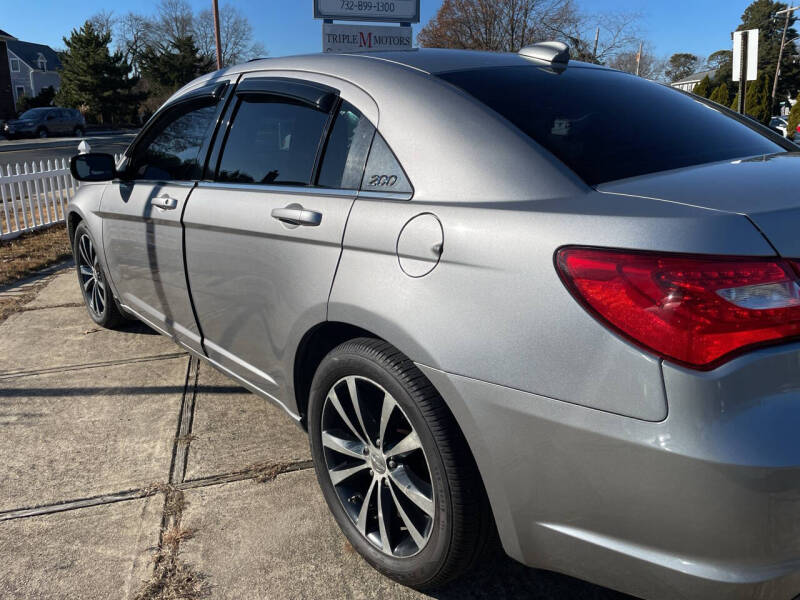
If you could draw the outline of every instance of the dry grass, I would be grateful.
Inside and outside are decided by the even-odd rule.
[[[0,242],[0,286],[8,285],[33,274],[41,269],[69,258],[71,253],[65,224],[58,224],[48,228],[24,234],[17,238],[7,241]]]
[[[12,314],[16,312],[27,302],[33,299],[33,294],[29,295],[4,298],[0,298],[0,324],[4,321]]]
[[[35,226],[59,220],[64,218],[64,208],[66,204],[66,200],[62,203],[58,198],[42,195],[37,203],[36,199],[29,203],[27,199],[20,200],[14,205],[6,203],[5,208],[0,201],[0,231],[5,232],[31,226]],[[8,211],[8,219],[5,218]]]
[[[251,465],[245,469],[245,472],[252,473],[254,482],[259,483],[263,483],[273,481],[277,476],[290,470],[293,465],[291,462],[280,462],[274,463],[267,462],[263,463],[258,463]]]
[[[157,556],[157,562],[152,580],[147,581],[135,597],[135,600],[194,600],[209,596],[209,587],[203,575],[197,572],[189,565],[179,559],[176,552],[169,550]]]

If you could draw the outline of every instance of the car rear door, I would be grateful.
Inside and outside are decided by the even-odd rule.
[[[291,365],[294,349],[305,331],[326,319],[327,300],[340,255],[345,224],[359,185],[374,128],[368,118],[342,95],[343,82],[336,87],[312,81],[254,73],[242,77],[225,118],[229,125],[225,135],[218,134],[206,178],[193,193],[184,215],[187,273],[207,356],[223,369],[279,401],[292,383]],[[362,91],[359,100],[369,103]]]
[[[181,343],[197,351],[203,350],[187,287],[183,255],[183,234],[181,219],[186,201],[201,175],[211,138],[219,117],[226,83],[216,83],[205,87],[162,110],[148,126],[126,156],[121,179],[108,184],[101,202],[101,214],[103,218],[103,244],[110,277],[115,285],[120,301],[147,323]]]

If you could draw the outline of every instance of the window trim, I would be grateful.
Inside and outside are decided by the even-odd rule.
[[[14,73],[18,73],[21,72],[21,59],[15,57],[11,57],[9,58],[10,66],[10,71]],[[14,68],[14,64],[16,63],[17,68],[15,70]]]
[[[200,177],[191,181],[201,181],[205,174],[210,151],[213,146],[229,101],[231,96],[230,91],[234,86],[230,80],[221,81],[215,80],[183,95],[158,109],[147,122],[141,131],[125,151],[120,166],[120,177],[115,178],[113,183],[134,183],[138,182],[167,183],[163,180],[156,180],[127,178],[128,172],[132,166],[133,157],[152,129],[158,125],[166,115],[175,109],[187,103],[208,101],[209,105],[216,104],[218,108],[213,123],[213,132],[203,144],[200,149],[198,158],[202,157]],[[184,181],[170,180],[169,183],[185,183]]]
[[[231,130],[241,105],[248,95],[271,96],[285,101],[292,100],[313,109],[328,114],[327,119],[320,136],[309,177],[309,182],[304,185],[290,186],[283,184],[243,183],[237,185],[250,186],[246,189],[251,189],[255,186],[270,186],[306,190],[313,190],[320,166],[320,161],[330,133],[330,129],[341,100],[339,91],[326,85],[299,79],[293,79],[277,77],[252,77],[238,82],[225,113],[224,132],[219,143],[214,143],[207,161],[207,167],[204,172],[203,181],[222,185],[236,182],[224,182],[217,179],[221,162]],[[327,98],[335,94],[334,101],[327,111],[322,110],[318,102],[310,100],[315,97]],[[307,90],[316,89],[318,94],[300,98],[293,94],[302,87]],[[290,89],[288,84],[299,84]],[[217,135],[223,131],[221,127]],[[288,94],[289,89],[294,93]]]
[[[151,143],[153,139],[148,135],[172,115],[188,105],[192,105],[197,108],[202,108],[218,105],[217,101],[206,99],[202,97],[195,97],[191,101],[174,103],[162,110],[158,118],[153,120],[132,145],[130,151],[126,152],[124,169],[120,172],[120,177],[114,181],[132,184],[141,183],[160,183],[169,184],[197,182],[202,178],[202,163],[199,159],[206,156],[210,142],[211,136],[205,139],[198,150],[198,163],[201,167],[200,176],[189,180],[136,178],[133,171],[136,166],[135,158],[138,150],[146,143]],[[217,120],[212,118],[212,127],[216,127]],[[191,109],[181,112],[186,115]],[[164,130],[160,129],[156,135]]]

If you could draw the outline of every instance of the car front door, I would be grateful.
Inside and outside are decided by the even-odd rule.
[[[208,357],[224,369],[282,403],[287,388],[292,388],[291,355],[304,331],[326,319],[327,300],[340,255],[346,220],[357,192],[374,129],[362,113],[340,95],[341,90],[306,81],[252,75],[241,80],[226,117],[229,128],[213,150],[207,180],[198,184],[184,215],[187,273]]]
[[[142,134],[126,157],[120,180],[110,183],[102,197],[103,243],[109,272],[121,303],[150,325],[196,351],[202,352],[202,346],[187,287],[184,266],[181,216],[188,198],[201,175],[204,161],[220,110],[221,88],[215,87],[195,94],[162,111]]]

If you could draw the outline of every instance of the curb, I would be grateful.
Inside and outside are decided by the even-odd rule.
[[[76,150],[79,142],[86,140],[91,146],[92,140],[103,138],[132,138],[137,134],[134,132],[123,132],[119,133],[113,133],[93,135],[89,135],[79,138],[59,138],[46,142],[29,142],[17,144],[12,141],[6,140],[0,140],[0,155],[4,152],[9,152],[38,149],[42,149],[62,147],[74,142]],[[11,143],[2,143],[4,142],[13,142]]]

